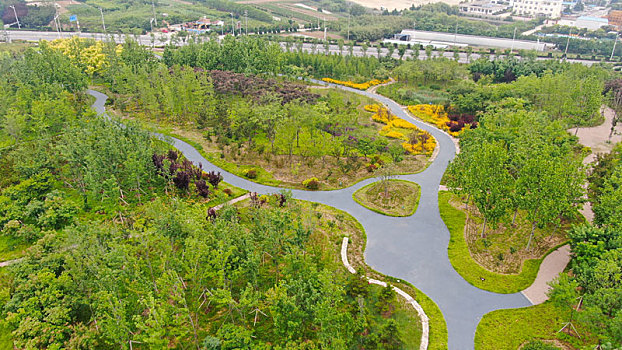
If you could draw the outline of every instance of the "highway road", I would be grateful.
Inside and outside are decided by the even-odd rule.
[[[186,43],[180,40],[173,41],[175,36],[170,33],[159,33],[152,35],[136,35],[93,33],[57,32],[31,31],[7,31],[0,33],[0,40],[5,40],[5,33],[8,35],[9,40],[23,40],[27,41],[52,40],[59,38],[68,38],[75,35],[85,38],[89,38],[97,40],[112,41],[119,43],[125,42],[127,35],[144,45],[161,47],[171,43],[180,46]],[[350,55],[349,47],[345,45],[341,51],[337,45],[329,45],[328,52],[323,44],[316,44],[304,43],[302,49],[306,52],[308,52]],[[378,56],[377,47],[371,47],[364,51],[361,46],[354,46],[352,50],[352,55],[360,57],[365,55],[370,56]],[[426,59],[428,58],[424,50],[415,50],[407,49],[403,57],[404,59],[414,57],[416,54],[418,59]],[[481,55],[476,53],[468,55],[464,52],[459,53],[458,61],[462,63],[468,63],[481,57]],[[600,61],[570,59],[567,61],[583,64],[589,66]],[[454,60],[454,53],[451,51],[445,51],[443,56]],[[389,50],[383,47],[380,51],[380,56],[384,57],[388,54]],[[503,55],[491,55],[487,56],[492,60],[504,57]],[[392,58],[400,59],[397,48],[393,53]],[[431,57],[440,57],[440,51],[434,51]],[[298,48],[295,44],[291,44],[290,50],[297,50]],[[542,57],[538,57],[539,60],[548,60],[555,58]],[[286,43],[281,42],[281,47],[286,50]]]

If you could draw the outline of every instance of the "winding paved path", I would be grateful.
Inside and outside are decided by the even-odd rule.
[[[440,216],[438,206],[438,187],[449,161],[454,158],[456,151],[453,141],[446,133],[411,117],[395,102],[385,97],[368,92],[335,85],[338,88],[373,98],[384,104],[397,116],[413,123],[436,138],[440,150],[434,162],[422,173],[397,177],[418,183],[421,188],[420,204],[415,214],[409,217],[390,217],[375,213],[357,204],[351,197],[354,192],[377,179],[367,179],[345,189],[329,191],[312,191],[292,190],[294,198],[322,203],[346,211],[357,219],[365,229],[367,237],[365,260],[368,265],[379,272],[410,282],[434,300],[440,308],[446,320],[448,329],[448,348],[458,350],[473,349],[476,326],[484,314],[497,309],[523,307],[532,305],[521,293],[509,294],[498,294],[481,290],[469,284],[454,270],[448,258],[447,250],[450,234]],[[183,153],[185,157],[196,163],[201,163],[206,171],[216,170],[221,172],[228,183],[247,190],[260,193],[273,193],[282,189],[252,182],[225,171],[210,163],[194,148],[185,142],[173,138],[173,146]],[[100,114],[105,113],[106,95],[89,89],[88,93],[97,98],[92,107]]]

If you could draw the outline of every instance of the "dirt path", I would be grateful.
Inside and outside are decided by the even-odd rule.
[[[579,128],[576,134],[579,139],[579,143],[592,149],[592,153],[584,159],[584,163],[587,164],[594,161],[597,153],[605,153],[611,151],[615,144],[622,141],[622,124],[617,125],[614,134],[609,140],[609,135],[611,131],[611,123],[614,116],[614,111],[610,108],[604,106],[601,110],[605,117],[605,121],[600,125],[593,127],[583,128]],[[575,129],[567,130],[574,135]]]
[[[536,278],[532,285],[521,292],[533,305],[540,304],[548,300],[547,292],[551,289],[548,283],[556,278],[563,271],[570,260],[570,245],[564,245],[553,252],[546,257],[541,264]]]
[[[579,139],[579,143],[592,149],[592,153],[585,158],[583,162],[585,165],[594,162],[598,153],[606,153],[612,150],[615,144],[622,141],[622,124],[617,126],[610,140],[609,137],[611,130],[611,123],[614,116],[614,111],[610,108],[603,106],[600,112],[605,116],[605,121],[600,125],[593,127],[574,129],[567,130],[573,134],[574,134],[576,130],[576,135]],[[594,215],[592,209],[591,203],[586,202],[580,212],[590,222],[592,222]]]
[[[23,258],[12,259],[14,260],[9,260],[1,262],[0,263],[0,268],[9,266],[19,262],[23,260],[25,258],[21,257]]]

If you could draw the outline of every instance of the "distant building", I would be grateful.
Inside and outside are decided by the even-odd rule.
[[[563,18],[556,23],[556,24],[565,26],[569,26],[578,28],[582,28],[590,30],[596,30],[602,27],[609,25],[609,22],[607,18],[596,17],[588,16],[581,16],[574,18]]]
[[[401,45],[414,45],[431,46],[435,48],[461,47],[472,46],[518,50],[523,49],[530,50],[543,51],[553,48],[553,44],[536,41],[518,40],[503,38],[486,37],[451,33],[422,31],[403,29],[401,33],[395,34],[392,39],[384,39],[383,42]]]
[[[502,4],[496,3],[486,0],[476,0],[476,1],[461,3],[459,6],[460,11],[465,14],[470,15],[489,17],[494,17],[510,8],[510,6]]]
[[[212,21],[205,17],[198,20],[180,24],[170,26],[170,29],[176,31],[186,31],[199,34],[204,33],[211,31],[213,27],[217,27],[220,29],[224,24],[224,22],[220,20],[216,21]]]
[[[613,25],[618,27],[618,29],[622,28],[622,11],[618,10],[613,10],[609,12],[608,16],[608,20],[610,25]]]
[[[511,4],[513,9],[513,12],[519,15],[525,16],[538,17],[538,16],[552,18],[557,18],[561,17],[563,6],[562,7],[563,1],[561,0],[513,0]]]

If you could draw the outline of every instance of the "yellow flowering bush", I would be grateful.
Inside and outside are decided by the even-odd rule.
[[[355,83],[351,81],[343,81],[330,78],[321,78],[323,79],[321,80],[326,82],[345,86],[361,90],[366,90],[372,86],[378,85],[390,82],[390,79],[383,80],[375,79],[362,83]]]
[[[372,104],[374,105],[366,105],[364,106],[364,110],[375,113],[380,109],[380,105],[376,104]]]
[[[57,39],[50,42],[49,46],[60,51],[70,59],[72,63],[82,68],[87,74],[92,75],[95,73],[100,73],[109,67],[108,58],[104,52],[105,45],[102,41],[98,41],[85,38],[81,38],[77,36],[66,39]],[[115,47],[115,53],[120,54],[122,47],[120,44]]]
[[[392,127],[393,126],[398,128],[409,129],[418,129],[415,125],[405,120],[399,118],[395,118],[391,120]]]
[[[369,111],[376,111],[372,116],[372,120],[385,124],[379,132],[380,135],[385,137],[403,140],[402,146],[409,154],[431,154],[436,146],[436,140],[426,131],[422,130],[413,124],[405,120],[398,118],[390,113],[387,108],[377,105],[369,105],[364,108]],[[411,139],[399,130],[412,130],[413,134],[417,136]]]
[[[419,104],[421,105],[414,105],[408,106],[408,110],[412,115],[445,131],[456,138],[464,129],[460,131],[451,131],[449,125],[451,122],[449,118],[442,105]]]
[[[414,144],[409,141],[402,143],[402,147],[408,152],[412,154],[431,154],[434,150],[436,146],[436,141],[427,131],[419,130],[419,135],[424,137],[417,137]]]
[[[399,132],[395,131],[390,131],[386,133],[383,136],[391,138],[406,140],[406,136]]]

